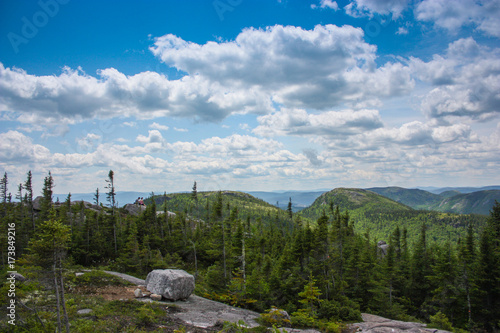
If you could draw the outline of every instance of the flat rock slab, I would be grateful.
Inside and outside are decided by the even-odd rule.
[[[172,315],[188,324],[201,328],[206,328],[214,326],[218,322],[222,322],[226,321],[236,323],[241,320],[243,320],[247,327],[256,327],[260,325],[254,320],[259,317],[259,313],[244,309],[234,307],[221,303],[203,298],[192,294],[189,298],[183,301],[171,302],[183,311]]]
[[[357,327],[357,332],[370,333],[398,333],[402,332],[407,333],[451,333],[449,332],[436,329],[432,328],[426,328],[426,324],[411,322],[406,322],[388,319],[383,317],[363,313],[362,315],[363,323],[355,323],[350,327]]]
[[[134,277],[133,276],[122,273],[115,272],[111,271],[104,271],[105,273],[113,275],[121,278],[136,285],[145,285],[145,280]]]

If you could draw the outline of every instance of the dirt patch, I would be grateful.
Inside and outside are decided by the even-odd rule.
[[[134,292],[137,288],[141,289],[144,294],[149,294],[145,287],[131,286],[115,286],[111,285],[109,286],[97,287],[83,286],[75,287],[73,291],[78,294],[92,296],[100,296],[106,300],[127,300],[136,299]]]

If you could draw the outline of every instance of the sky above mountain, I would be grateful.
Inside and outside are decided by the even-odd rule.
[[[12,194],[30,169],[34,175],[35,190],[40,192],[44,177],[51,171],[57,193],[103,191],[109,169],[114,171],[117,191],[188,191],[197,180],[199,190],[273,190],[387,186],[480,186],[500,184],[500,0],[364,0],[256,1],[240,0],[184,1],[4,0],[0,4],[0,173],[7,172]]]

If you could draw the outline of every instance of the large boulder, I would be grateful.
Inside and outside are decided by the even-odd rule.
[[[189,297],[194,290],[195,284],[194,276],[182,270],[167,269],[163,270],[158,269],[150,272],[147,277],[145,282],[147,290],[154,294],[162,295],[166,299],[174,301],[186,299]]]
[[[146,210],[146,206],[145,205],[131,204],[127,204],[122,208],[130,214],[136,216],[140,215],[142,212]]]

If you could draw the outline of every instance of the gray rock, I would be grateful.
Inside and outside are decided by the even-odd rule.
[[[135,216],[140,215],[145,209],[146,211],[146,207],[145,205],[131,204],[126,204],[123,208],[130,214]]]
[[[157,269],[149,273],[146,279],[146,287],[149,292],[156,294],[161,295],[165,298],[172,301],[187,299],[195,289],[195,283],[194,276],[182,270],[175,270],[169,269],[161,270]]]
[[[135,288],[134,295],[137,298],[142,298],[144,296],[141,290],[142,289],[137,288],[136,290]]]
[[[145,280],[134,277],[133,276],[122,273],[115,272],[111,271],[104,271],[105,273],[113,275],[132,283],[139,286],[145,286]]]
[[[78,310],[77,313],[78,314],[82,315],[84,314],[88,314],[92,312],[94,310],[90,309],[80,309],[82,310]]]
[[[161,301],[162,300],[162,296],[157,294],[152,293],[151,295],[150,293],[150,298],[153,300],[157,301]]]
[[[291,327],[291,318],[289,314],[284,310],[273,307],[269,312],[270,315],[273,320],[279,325],[283,327]]]
[[[36,211],[40,211],[41,209],[41,202],[43,201],[43,197],[42,196],[38,196],[33,200],[32,204],[33,202],[33,209]]]
[[[406,322],[388,319],[383,317],[363,313],[362,315],[363,323],[351,324],[353,328],[358,328],[357,332],[368,333],[414,333],[434,333],[438,332],[437,329],[426,328],[426,324],[411,322]],[[441,333],[450,333],[445,331],[439,331]]]

